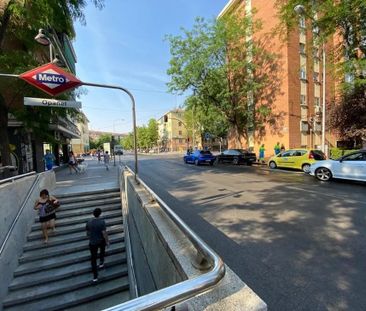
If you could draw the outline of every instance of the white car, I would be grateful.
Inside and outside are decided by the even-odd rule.
[[[352,180],[359,181],[366,181],[366,149],[350,153],[336,160],[329,160],[319,161],[311,165],[310,170],[310,175],[315,176],[319,180],[324,181],[328,181],[332,178],[336,178]]]

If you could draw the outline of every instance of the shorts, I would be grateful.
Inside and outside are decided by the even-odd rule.
[[[54,213],[44,216],[40,216],[39,218],[39,221],[42,223],[47,222],[53,219],[56,219],[56,214]]]

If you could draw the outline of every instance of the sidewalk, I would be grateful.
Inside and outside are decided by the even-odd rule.
[[[98,163],[98,160],[87,157],[83,163],[87,165],[87,170],[83,173],[76,174],[74,170],[71,175],[68,167],[63,168],[56,171],[56,189],[51,193],[57,196],[57,194],[74,193],[86,191],[93,191],[109,189],[118,187],[118,159],[116,159],[116,166],[113,166],[113,158],[109,165],[109,170],[107,171],[103,162]]]

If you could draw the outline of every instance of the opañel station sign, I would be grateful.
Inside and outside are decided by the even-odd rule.
[[[24,97],[24,105],[29,106],[34,106],[51,107],[72,108],[81,108],[81,102],[77,101],[69,101],[53,99],[31,98],[33,97]]]

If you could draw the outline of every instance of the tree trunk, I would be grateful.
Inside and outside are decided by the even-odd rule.
[[[10,156],[9,140],[8,135],[8,110],[6,106],[5,101],[2,95],[0,93],[0,150],[2,162],[2,166],[11,165]]]
[[[4,44],[5,38],[6,29],[7,29],[10,20],[11,14],[9,8],[12,3],[12,1],[9,1],[4,10],[2,18],[0,24],[0,52],[2,49]]]

